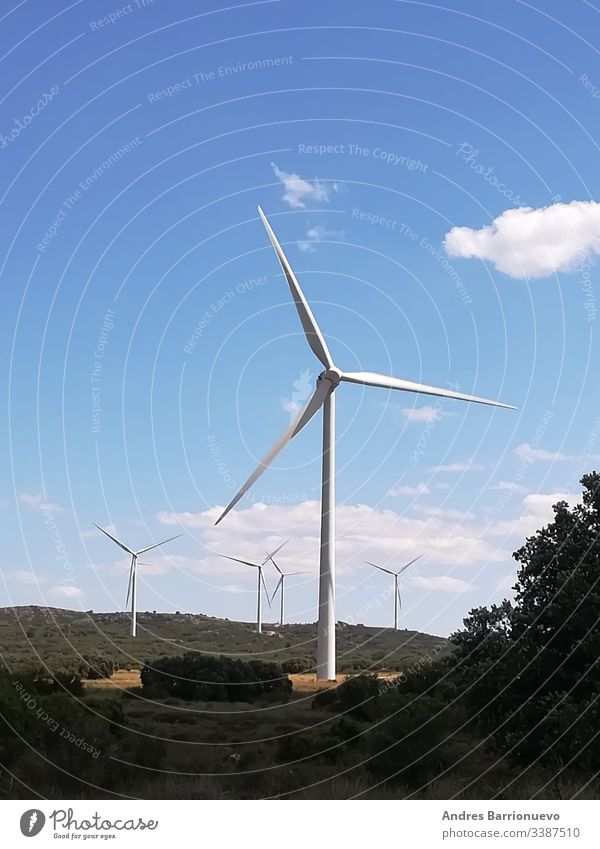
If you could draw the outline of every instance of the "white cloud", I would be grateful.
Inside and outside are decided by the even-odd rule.
[[[409,578],[407,582],[414,586],[420,587],[424,589],[442,591],[452,593],[460,593],[474,589],[472,585],[462,580],[448,576],[413,576],[415,577]]]
[[[414,509],[425,515],[432,517],[443,519],[458,520],[456,521],[475,520],[475,515],[470,511],[464,511],[452,508],[424,507],[416,506]]]
[[[587,258],[600,252],[600,203],[592,201],[573,201],[567,204],[559,203],[538,209],[526,208],[508,209],[489,225],[477,230],[466,227],[454,227],[445,237],[444,246],[448,254],[452,256],[490,260],[501,271],[517,279],[546,277],[556,272],[572,271]]]
[[[523,493],[526,493],[528,490],[524,487],[520,485],[513,482],[504,481],[500,480],[497,486],[497,489],[507,491]]]
[[[308,252],[316,252],[315,244],[324,240],[337,241],[342,241],[345,236],[345,231],[330,230],[322,226],[315,226],[310,228],[306,232],[306,239],[298,242],[298,246],[301,251]]]
[[[434,422],[440,420],[442,417],[441,411],[436,407],[426,405],[426,406],[406,408],[401,409],[402,414],[411,422]]]
[[[527,443],[523,443],[515,448],[515,453],[519,458],[533,462],[538,461],[546,461],[550,462],[559,461],[564,461],[576,459],[568,455],[557,452],[552,452],[533,447]]]
[[[329,197],[330,189],[320,183],[318,179],[311,181],[301,178],[298,174],[288,173],[280,169],[275,163],[270,163],[275,174],[282,184],[284,188],[283,198],[291,208],[304,208],[307,200],[322,202],[328,201]],[[335,183],[331,189],[336,190]]]
[[[502,520],[490,526],[489,533],[496,536],[513,536],[524,543],[526,537],[530,536],[553,520],[554,514],[552,509],[553,505],[560,501],[567,501],[572,505],[582,500],[580,495],[575,496],[565,492],[556,492],[547,494],[539,493],[532,493],[524,497],[522,504],[522,514],[516,519]]]
[[[382,563],[403,558],[408,559],[422,553],[430,554],[436,564],[457,564],[506,559],[506,554],[489,545],[478,526],[466,524],[457,529],[456,521],[441,514],[436,516],[410,516],[388,509],[360,505],[339,505],[336,511],[336,548],[339,573],[362,569],[364,559]],[[223,509],[218,506],[197,514],[160,512],[158,520],[169,525],[180,524],[196,530],[200,543],[208,549],[207,556],[198,567],[198,571],[223,573],[226,568],[234,572],[239,568],[216,556],[222,553],[255,561],[264,559],[266,550],[289,538],[290,542],[282,551],[281,560],[287,560],[300,570],[314,572],[318,563],[320,508],[319,501],[304,501],[296,504],[268,505],[257,503],[231,512],[221,525],[215,527],[214,523]]]
[[[70,585],[57,585],[50,588],[51,594],[57,597],[68,599],[78,599],[83,597],[84,593],[80,588]]]
[[[34,494],[24,492],[19,494],[19,501],[31,509],[41,511],[48,511],[54,513],[63,512],[64,508],[53,502],[44,499],[40,493]]]
[[[388,492],[388,495],[393,496],[416,495],[425,495],[430,493],[430,490],[425,483],[420,483],[415,486],[399,486],[392,489]]]
[[[46,580],[40,576],[37,576],[33,571],[25,570],[15,570],[4,573],[7,579],[13,580],[25,585],[34,585],[40,583],[42,583]]]
[[[457,462],[435,466],[430,469],[431,472],[464,472],[472,470],[481,470],[485,467],[475,464],[471,459],[463,462]]]

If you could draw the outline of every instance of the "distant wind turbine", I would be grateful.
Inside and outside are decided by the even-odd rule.
[[[269,559],[270,555],[260,564],[233,557],[226,555],[220,555],[220,556],[238,563],[258,569],[257,580],[257,633],[262,634],[262,595],[261,590],[264,588],[265,595],[270,609],[271,605],[268,589],[263,574],[263,567]]]
[[[279,589],[280,592],[280,617],[279,624],[284,625],[284,604],[285,578],[298,575],[309,574],[305,571],[292,572],[284,573],[275,560],[274,555],[290,540],[287,540],[283,543],[273,553],[267,556],[267,561],[264,562],[270,561],[278,572],[280,576],[274,591],[271,597],[271,603],[272,603]]]
[[[381,571],[394,576],[394,629],[398,631],[398,612],[402,605],[401,597],[399,589],[399,575],[424,555],[420,554],[396,572],[365,560],[366,563]]]
[[[121,548],[131,556],[131,560],[128,583],[126,606],[129,606],[129,602],[131,597],[131,636],[135,637],[137,629],[137,560],[139,556],[144,553],[182,536],[182,533],[139,550],[134,551],[103,528],[94,523],[95,527],[107,536]]]
[[[290,265],[262,209],[257,208],[276,253],[294,301],[308,344],[324,367],[317,379],[315,392],[228,505],[217,521],[217,525],[252,486],[286,445],[300,432],[319,410],[323,406],[323,436],[319,599],[317,637],[317,678],[321,680],[336,680],[335,623],[335,461],[335,391],[341,382],[398,390],[473,402],[499,407],[514,408],[502,403],[446,389],[370,372],[342,372],[334,363],[323,336]]]

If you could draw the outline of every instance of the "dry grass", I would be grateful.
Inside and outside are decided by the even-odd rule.
[[[140,670],[117,670],[109,679],[85,679],[83,683],[86,690],[92,691],[101,690],[123,690],[128,688],[141,686]],[[318,681],[314,673],[289,674],[292,681],[294,693],[301,695],[316,692],[321,689],[333,687],[347,679],[348,675],[338,675],[336,681]],[[386,680],[392,679],[398,676],[398,672],[381,671],[377,673],[379,678]]]
[[[141,687],[140,670],[135,669],[131,670],[121,669],[114,672],[110,678],[90,679],[84,679],[82,682],[86,690],[90,691],[111,689],[114,690],[121,690],[132,687]]]

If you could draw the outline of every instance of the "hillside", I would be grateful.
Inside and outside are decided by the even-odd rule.
[[[266,624],[263,635],[256,634],[252,625],[195,614],[170,614],[143,612],[138,613],[138,636],[134,639],[128,634],[129,619],[126,613],[96,613],[35,606],[12,607],[0,609],[0,648],[11,672],[44,665],[52,672],[81,670],[85,675],[85,660],[99,666],[102,660],[111,661],[115,668],[132,668],[166,655],[178,655],[190,650],[241,657],[251,657],[276,662],[297,659],[298,667],[295,671],[308,671],[314,664],[316,645],[316,624],[292,624],[281,627]],[[338,627],[338,672],[348,672],[366,668],[392,670],[405,668],[415,662],[429,662],[448,650],[446,639],[412,631],[371,628],[339,622]]]

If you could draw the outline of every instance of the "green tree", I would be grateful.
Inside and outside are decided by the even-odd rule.
[[[453,635],[459,669],[468,699],[485,729],[493,734],[498,749],[512,752],[521,762],[536,759],[553,765],[569,763],[576,755],[578,767],[600,768],[600,738],[589,731],[598,727],[600,711],[600,474],[595,472],[582,477],[583,501],[571,508],[564,500],[554,505],[554,520],[528,539],[514,555],[519,564],[514,602],[471,611],[463,630]]]

